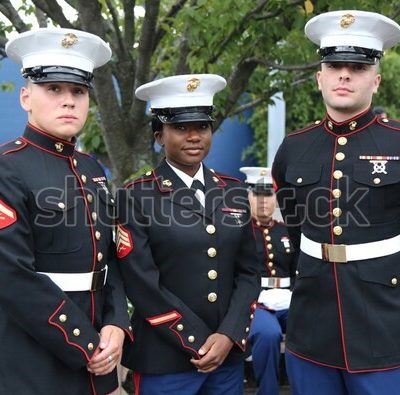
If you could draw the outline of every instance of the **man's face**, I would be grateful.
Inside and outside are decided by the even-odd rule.
[[[183,122],[185,123],[164,124],[162,132],[156,132],[155,137],[160,145],[164,146],[166,159],[174,166],[192,176],[197,172],[201,162],[207,155],[211,146],[212,136],[212,130],[209,122]]]
[[[89,96],[88,89],[84,86],[78,84],[61,82],[52,82],[37,84],[28,82],[27,86],[21,89],[20,98],[21,105],[24,110],[28,112],[28,120],[32,125],[45,132],[58,138],[69,140],[77,134],[83,127],[87,117],[89,106]]]
[[[249,199],[251,210],[252,216],[256,219],[262,222],[271,220],[273,214],[276,207],[276,195],[273,193],[272,195],[268,195],[264,193],[255,193],[250,190],[249,193]]]
[[[381,75],[377,74],[378,66],[374,65],[351,63],[321,63],[321,70],[317,72],[317,78],[318,86],[321,91],[328,112],[336,121],[344,121],[360,113],[368,108],[371,104],[373,94],[377,92],[381,79]]]

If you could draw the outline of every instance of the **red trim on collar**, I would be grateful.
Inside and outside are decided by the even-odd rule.
[[[54,142],[58,142],[60,141],[64,144],[70,145],[71,147],[75,147],[75,143],[72,143],[71,141],[60,138],[58,138],[39,129],[28,122],[28,126],[33,129],[40,134],[54,141]]]
[[[65,155],[64,155],[57,153],[51,151],[39,145],[38,145],[23,137],[20,138],[23,140],[24,140],[24,142],[30,145],[34,146],[34,147],[39,149],[50,154],[63,158],[68,158],[71,156]]]

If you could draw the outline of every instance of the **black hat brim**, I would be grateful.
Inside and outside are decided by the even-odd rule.
[[[37,84],[52,82],[61,82],[72,83],[81,85],[85,86],[89,88],[93,88],[92,81],[93,77],[92,73],[87,72],[77,69],[67,67],[53,66],[41,66],[28,69],[24,69],[22,73],[24,78],[28,78],[32,83]]]
[[[167,115],[157,115],[158,118],[162,123],[167,124],[181,123],[190,122],[213,122],[216,120],[209,114],[207,114],[203,112],[197,112],[189,113],[191,112],[186,112],[184,113],[175,114]]]

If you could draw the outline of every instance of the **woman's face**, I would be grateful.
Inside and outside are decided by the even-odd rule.
[[[164,147],[166,159],[174,166],[191,176],[194,176],[199,168],[201,162],[207,155],[211,147],[212,135],[212,130],[210,122],[189,122],[170,124],[163,124],[163,128],[161,132],[155,132],[155,137],[158,143]]]

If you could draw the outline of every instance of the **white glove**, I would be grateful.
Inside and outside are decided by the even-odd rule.
[[[278,311],[288,309],[290,304],[292,293],[293,292],[288,289],[272,288],[274,289],[262,290],[257,301],[271,310]]]

